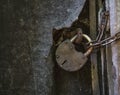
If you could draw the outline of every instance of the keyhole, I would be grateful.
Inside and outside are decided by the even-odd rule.
[[[65,61],[61,64],[64,65],[67,61],[68,60],[63,60]]]

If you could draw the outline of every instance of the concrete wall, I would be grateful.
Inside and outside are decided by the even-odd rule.
[[[73,21],[77,18],[81,11],[84,4],[85,0],[31,0],[0,0],[0,95],[54,95],[55,91],[56,93],[61,92],[59,95],[78,95],[83,92],[89,94],[91,90],[89,90],[89,85],[87,90],[85,89],[87,85],[88,84],[84,84],[90,79],[88,77],[84,77],[83,73],[84,74],[88,74],[88,68],[81,70],[86,73],[79,72],[75,73],[70,73],[62,71],[61,70],[58,74],[62,77],[62,73],[64,73],[64,77],[65,78],[61,78],[62,82],[59,83],[59,81],[55,82],[54,73],[54,63],[51,56],[52,56],[50,51],[52,44],[52,29],[55,27],[59,28],[71,25]],[[55,83],[61,84],[60,88],[55,88]],[[69,85],[65,84],[67,80],[68,80]],[[83,88],[79,89],[81,84]],[[66,90],[64,90],[64,86],[66,86]],[[62,88],[62,84],[64,84],[63,86]],[[85,78],[86,80],[83,79]],[[80,79],[81,81],[78,80]],[[80,86],[79,84],[80,81]],[[83,94],[86,95],[88,94]]]

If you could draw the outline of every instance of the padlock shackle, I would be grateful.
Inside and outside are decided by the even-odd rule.
[[[77,36],[76,34],[73,38],[72,37],[70,41],[73,42],[77,37]]]
[[[93,48],[94,47],[90,47],[84,54],[84,56],[87,56],[92,52]],[[90,37],[88,35],[84,34],[81,35],[89,42],[91,42],[92,41]],[[69,41],[73,42],[77,37],[77,35],[76,35]],[[92,45],[92,43],[89,44]]]
[[[84,54],[84,56],[87,56],[92,52],[93,48],[94,47],[90,47]],[[90,42],[92,41],[90,37],[88,35],[84,34],[83,33],[83,37],[87,39],[89,43]],[[92,43],[89,44],[92,45]]]

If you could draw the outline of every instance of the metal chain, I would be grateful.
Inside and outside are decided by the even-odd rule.
[[[102,13],[101,17],[101,21],[100,26],[98,32],[99,32],[97,37],[96,40],[89,43],[87,43],[89,49],[90,47],[99,48],[105,46],[112,43],[113,42],[114,42],[120,39],[120,32],[117,33],[113,36],[107,38],[103,40],[101,40],[105,31],[106,31],[107,26],[109,18],[109,13],[110,12],[106,11]],[[92,42],[92,46],[91,44]]]
[[[118,41],[116,40],[120,40],[120,32],[117,33],[113,36],[107,38],[99,42],[93,42],[92,45],[89,45],[89,49],[91,47],[97,48],[105,46],[112,43],[113,42]]]

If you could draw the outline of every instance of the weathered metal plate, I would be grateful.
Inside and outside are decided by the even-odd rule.
[[[86,62],[87,61],[87,57],[85,57],[83,53],[76,51],[74,45],[69,41],[71,40],[65,40],[64,42],[59,45],[56,51],[56,60],[59,66],[65,70],[68,71],[76,71],[80,69]]]

